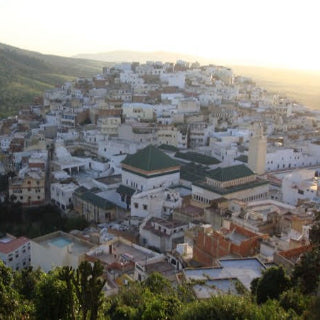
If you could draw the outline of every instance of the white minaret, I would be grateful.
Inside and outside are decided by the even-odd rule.
[[[263,134],[263,128],[261,123],[258,123],[253,125],[253,134],[251,138],[249,143],[248,162],[248,167],[255,173],[259,175],[264,174],[265,172],[266,161],[267,141],[266,137]]]

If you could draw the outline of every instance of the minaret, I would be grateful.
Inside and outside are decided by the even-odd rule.
[[[258,123],[253,125],[253,134],[251,138],[249,143],[248,162],[248,167],[255,173],[259,175],[265,174],[266,158],[267,144],[267,140],[265,136],[263,134],[263,128],[261,123]]]

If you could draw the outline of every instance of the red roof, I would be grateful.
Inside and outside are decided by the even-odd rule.
[[[0,241],[0,252],[6,254],[7,254],[17,249],[31,240],[25,237],[19,237],[8,242],[4,243]]]

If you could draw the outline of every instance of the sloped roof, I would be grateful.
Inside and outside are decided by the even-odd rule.
[[[121,183],[117,189],[117,192],[121,194],[125,194],[131,197],[136,191],[135,189],[129,187],[122,184]]]
[[[152,171],[165,169],[174,167],[179,166],[179,163],[171,158],[159,149],[152,145],[148,145],[148,146],[132,155],[128,155],[121,163],[138,169],[146,171]]]
[[[176,158],[179,158],[191,161],[205,165],[210,165],[219,164],[220,162],[219,160],[213,157],[205,155],[195,152],[177,152],[175,155]]]
[[[172,145],[168,144],[162,144],[158,147],[161,149],[169,151],[176,152],[180,150],[176,147]]]
[[[242,165],[238,165],[227,167],[222,168],[222,167],[217,168],[209,172],[209,177],[215,180],[222,182],[228,181],[245,177],[249,176],[254,175],[253,171],[244,165],[240,164]]]
[[[94,192],[86,191],[88,192],[84,192],[78,195],[78,197],[84,201],[91,203],[96,206],[102,209],[110,209],[114,208],[114,204],[113,204],[109,201],[93,193]]]
[[[237,157],[233,160],[237,160],[240,161],[244,163],[248,163],[248,156],[246,155],[241,155]]]
[[[0,242],[0,252],[4,254],[7,254],[17,249],[21,246],[25,244],[30,241],[28,238],[24,237],[20,237],[18,238],[10,240],[12,241],[4,242]]]
[[[208,174],[209,170],[205,166],[191,162],[192,163],[187,163],[181,166],[180,173],[181,179],[186,180],[192,182],[198,181],[199,180],[203,180]]]

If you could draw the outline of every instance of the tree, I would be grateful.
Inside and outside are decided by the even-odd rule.
[[[28,268],[23,269],[14,273],[14,279],[13,286],[17,291],[24,299],[31,300],[35,297],[36,293],[36,287],[38,282],[40,281],[44,274],[43,273],[40,269],[36,269],[34,272],[32,267],[28,267]]]
[[[44,275],[41,280],[38,284],[35,299],[35,311],[36,319],[45,319],[49,320],[64,319],[68,319],[70,301],[66,285],[64,282],[59,279],[59,275],[57,271],[54,271]]]
[[[0,259],[0,319],[17,319],[21,317],[19,310],[20,301],[19,300],[19,296],[17,292],[12,288],[13,279],[12,270],[5,266]]]
[[[72,278],[72,281],[75,288],[76,295],[78,299],[83,320],[86,320],[88,315],[90,314],[90,320],[96,320],[97,318],[99,309],[102,305],[103,299],[102,290],[104,286],[106,281],[101,278],[103,271],[103,267],[100,262],[96,262],[92,265],[87,261],[83,261],[79,266]]]
[[[309,237],[312,244],[318,246],[320,245],[320,212],[318,212],[317,211],[315,220],[309,232]]]
[[[231,320],[235,319],[239,320],[252,319],[258,320],[277,319],[292,319],[289,314],[284,311],[275,300],[270,301],[260,306],[251,301],[248,296],[242,296],[242,297],[230,295],[219,295],[209,299],[197,301],[188,304],[176,318],[180,320],[205,320],[209,319],[226,320]]]
[[[262,276],[258,281],[256,287],[256,295],[257,303],[260,304],[265,302],[269,299],[278,299],[281,293],[286,290],[290,288],[290,279],[285,273],[284,269],[281,267],[271,267],[264,272]]]
[[[173,293],[173,289],[171,283],[159,273],[157,272],[153,272],[144,282],[143,284],[145,287],[150,289],[153,293],[158,294],[171,294]]]
[[[63,281],[65,282],[67,290],[68,299],[70,303],[69,308],[69,317],[71,320],[75,320],[75,306],[74,295],[75,291],[73,286],[72,281],[74,275],[74,271],[72,267],[67,266],[63,267],[59,270],[59,278]]]
[[[280,296],[279,302],[281,307],[287,311],[291,309],[298,315],[302,315],[303,312],[308,309],[308,307],[310,303],[310,297],[303,295],[299,289],[295,288],[292,288],[288,290],[283,292]]]
[[[299,286],[303,294],[310,294],[315,293],[317,289],[319,284],[320,266],[320,248],[315,246],[312,250],[303,254],[299,262],[295,266],[293,273],[292,278],[294,284]]]
[[[174,315],[179,314],[182,305],[178,298],[174,295],[169,295],[157,294],[151,293],[148,288],[145,292],[144,305],[141,314],[139,318],[143,320],[159,320],[172,319]]]

